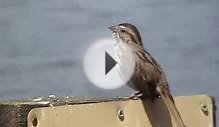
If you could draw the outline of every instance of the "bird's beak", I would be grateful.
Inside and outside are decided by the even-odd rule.
[[[108,27],[111,31],[116,32],[119,30],[119,26],[112,26]]]

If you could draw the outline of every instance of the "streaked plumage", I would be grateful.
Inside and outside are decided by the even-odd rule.
[[[168,83],[166,79],[165,75],[161,67],[160,66],[150,54],[144,49],[141,37],[139,32],[135,26],[131,24],[127,23],[123,23],[118,25],[110,27],[108,27],[112,30],[117,43],[117,50],[122,51],[131,51],[132,55],[134,55],[134,60],[127,60],[129,53],[123,53],[121,56],[118,52],[116,54],[120,60],[120,69],[121,75],[125,75],[125,73],[123,65],[128,63],[129,64],[133,64],[134,61],[136,66],[136,67],[133,75],[129,81],[128,84],[130,87],[138,91],[139,91],[143,98],[145,97],[150,98],[153,100],[159,97],[163,99],[169,110],[173,116],[176,122],[179,127],[185,127],[185,126],[177,109],[174,103],[174,101],[169,89]],[[127,50],[127,46],[129,49],[131,50]]]

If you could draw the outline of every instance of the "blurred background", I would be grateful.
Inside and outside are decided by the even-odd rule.
[[[177,96],[180,95],[207,94],[215,97],[218,105],[219,103],[219,94],[218,90],[219,86],[219,14],[219,0],[140,0],[136,1],[130,0],[117,0],[113,1],[93,0],[92,1],[78,0],[0,0],[0,100],[41,96],[47,96],[52,93],[58,96],[78,96],[111,97],[130,95],[132,91],[128,87],[124,87],[114,90],[103,90],[96,87],[89,82],[85,76],[83,69],[82,62],[85,51],[95,40],[105,37],[111,37],[111,33],[106,27],[123,22],[129,22],[135,24],[140,30],[144,43],[145,47],[157,60],[164,69],[166,73],[173,94]]]

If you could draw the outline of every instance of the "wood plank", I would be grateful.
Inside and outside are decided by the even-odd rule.
[[[153,127],[161,126],[164,127],[175,127],[175,124],[171,116],[163,102],[159,99],[154,103],[149,100],[130,100],[125,97],[121,98],[111,98],[107,99],[95,98],[66,97],[51,97],[49,98],[39,98],[20,100],[8,101],[4,102],[0,102],[0,127],[40,127],[61,127],[59,126],[67,127],[71,125],[83,127],[113,127],[129,126],[138,127],[146,127],[144,126]],[[201,127],[215,127],[215,107],[213,98],[205,95],[196,95],[194,96],[183,96],[175,98],[177,107],[178,107],[187,126],[188,127],[192,127],[196,126]]]

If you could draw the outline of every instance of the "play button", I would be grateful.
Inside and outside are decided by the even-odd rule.
[[[105,50],[105,76],[117,63]]]
[[[87,50],[84,57],[83,64],[84,71],[86,76],[91,83],[96,86],[103,89],[114,89],[126,84],[129,80],[134,72],[135,64],[130,64],[128,60],[127,64],[124,64],[123,69],[125,73],[125,76],[121,76],[121,74],[119,70],[119,65],[121,65],[121,64],[115,56],[115,40],[110,38],[111,39],[101,39],[93,43]],[[128,58],[133,58],[132,56],[128,56]]]

